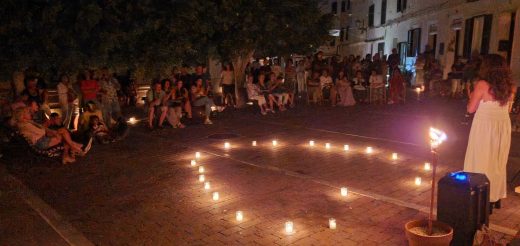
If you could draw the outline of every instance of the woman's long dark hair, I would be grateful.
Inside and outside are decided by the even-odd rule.
[[[502,106],[508,103],[510,99],[512,92],[512,86],[511,71],[507,63],[503,57],[497,54],[484,55],[481,65],[480,64],[479,76],[481,80],[485,80],[490,86],[490,92],[494,97]]]

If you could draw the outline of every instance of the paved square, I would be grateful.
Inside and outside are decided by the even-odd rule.
[[[359,106],[352,108],[337,108],[301,106],[289,111],[263,117],[248,109],[224,113],[217,118],[213,126],[193,125],[183,130],[171,129],[150,132],[141,126],[135,126],[127,140],[110,145],[94,147],[87,157],[73,165],[40,164],[30,167],[17,159],[6,156],[3,161],[10,173],[31,190],[76,230],[95,245],[303,245],[406,245],[403,226],[407,221],[427,217],[426,210],[429,200],[429,175],[422,167],[429,158],[426,131],[431,124],[448,131],[449,140],[442,149],[439,175],[461,169],[469,128],[460,124],[463,101],[434,101],[392,106]],[[493,234],[506,243],[520,227],[520,198],[511,192],[500,210],[495,210],[491,218]],[[53,245],[67,244],[51,229],[38,233],[33,241],[22,242],[18,245],[37,245],[48,236]],[[189,166],[196,150],[203,155],[196,163],[205,167],[204,178],[212,184],[209,192],[198,179],[198,168]],[[518,168],[518,134],[514,133],[509,167],[511,177]],[[18,235],[14,234],[0,240],[0,245],[16,245]],[[287,236],[284,231],[284,222],[294,221],[295,233]],[[29,224],[46,225],[36,216],[19,219]],[[211,138],[211,134],[233,134],[238,137],[225,140]],[[336,218],[337,230],[328,229],[329,218]],[[238,223],[234,217],[237,210],[243,211],[244,220]],[[349,188],[349,195],[343,198],[339,192],[342,186]],[[367,155],[364,149],[368,146],[373,147],[375,153]],[[211,194],[219,191],[220,199],[213,202]],[[416,176],[423,180],[420,186],[414,184]],[[232,148],[226,150],[223,146],[227,140]],[[391,160],[393,152],[398,153],[398,160]],[[309,140],[315,140],[315,147],[308,146]],[[331,143],[331,149],[324,149],[324,143]],[[351,147],[349,151],[342,150],[345,143]],[[278,145],[273,148],[271,140],[278,140]],[[25,204],[21,201],[12,200],[13,204]],[[251,146],[251,141],[257,141],[257,147]]]

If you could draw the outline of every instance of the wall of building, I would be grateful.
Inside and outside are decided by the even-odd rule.
[[[520,67],[520,0],[480,0],[473,2],[467,2],[467,0],[408,0],[406,10],[397,12],[397,0],[387,0],[386,17],[386,22],[381,24],[381,8],[383,0],[351,0],[351,11],[347,13],[337,13],[340,20],[340,26],[350,26],[349,33],[349,39],[342,41],[338,38],[337,47],[338,55],[362,55],[377,52],[378,43],[384,43],[384,54],[390,54],[392,49],[397,47],[400,42],[408,42],[408,31],[415,28],[421,28],[420,51],[424,53],[425,47],[432,39],[433,34],[437,34],[436,51],[436,57],[445,68],[445,75],[449,70],[454,58],[455,29],[460,28],[459,56],[463,54],[463,50],[465,26],[465,21],[471,18],[484,15],[492,15],[491,30],[489,45],[489,53],[499,53],[507,57],[507,52],[499,52],[500,40],[509,40],[509,31],[511,23],[511,14],[516,13],[516,22],[512,45],[511,68]],[[364,31],[368,24],[368,8],[374,3],[374,26]],[[473,37],[475,47],[482,36],[481,30],[474,30]],[[520,69],[513,69],[514,78],[520,80]],[[342,15],[348,15],[348,18],[342,18]],[[475,21],[483,21],[483,17]],[[337,1],[340,7],[342,1]],[[454,25],[457,21],[461,25]],[[331,0],[329,6],[335,1]]]

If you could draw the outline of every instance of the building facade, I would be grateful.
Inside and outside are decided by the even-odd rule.
[[[510,63],[515,80],[520,80],[520,37],[520,0],[329,0],[327,4],[330,11],[335,15],[335,27],[330,33],[336,35],[334,41],[329,44],[327,50],[341,56],[353,54],[361,56],[378,53],[388,56],[393,48],[397,49],[401,58],[401,64],[408,69],[412,69],[416,56],[429,48],[444,68],[444,75],[448,74],[456,56],[468,60],[473,52],[477,52],[481,54],[498,53],[505,57]]]

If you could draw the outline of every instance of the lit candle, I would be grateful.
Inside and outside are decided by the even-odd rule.
[[[196,166],[196,160],[191,160],[190,166],[191,165],[192,166]]]
[[[273,146],[277,146],[277,140],[273,140],[272,143]]]
[[[198,178],[199,182],[204,182],[205,180],[205,176],[203,175],[199,175],[199,180]]]
[[[217,192],[213,192],[212,199],[215,201],[219,200],[219,193]]]
[[[309,140],[309,146],[313,147],[315,144],[315,142],[311,140],[310,142]]]
[[[431,166],[430,163],[425,163],[424,166],[424,170],[427,171],[431,170]]]
[[[347,151],[349,150],[349,145],[344,145],[344,150]]]
[[[236,220],[238,221],[242,221],[243,219],[243,212],[241,211],[237,211],[236,214]]]
[[[204,173],[204,171],[205,171],[203,166],[199,166],[198,171],[200,173]]]
[[[217,110],[217,107],[215,106],[211,106],[211,111],[213,111]]]
[[[285,232],[288,234],[292,234],[294,231],[294,226],[292,221],[289,221],[285,222]]]
[[[340,190],[341,196],[346,197],[348,194],[348,189],[346,187],[342,187]]]
[[[205,190],[209,190],[211,188],[210,183],[209,181],[204,183],[204,188]]]
[[[256,141],[252,141],[252,146],[257,146],[257,142]]]
[[[196,152],[195,154],[195,158],[198,159],[202,156],[201,155],[200,152]]]
[[[133,124],[135,124],[137,121],[135,117],[131,117],[130,119],[129,117],[128,123]]]
[[[230,143],[229,142],[225,142],[224,144],[224,148],[227,149],[231,148],[230,147]]]
[[[336,220],[334,218],[330,218],[329,221],[329,228],[333,230],[337,229],[336,228]]]
[[[373,153],[373,148],[371,147],[367,147],[366,149],[366,153],[369,154]]]
[[[398,158],[398,154],[396,153],[392,153],[392,160],[397,160]]]
[[[415,185],[419,186],[419,184],[420,186],[422,181],[421,177],[416,177],[415,180]]]
[[[417,93],[420,93],[421,92],[421,88],[419,87],[417,87],[416,90]]]
[[[330,149],[331,148],[331,144],[330,143],[326,143],[325,146],[326,149]]]

